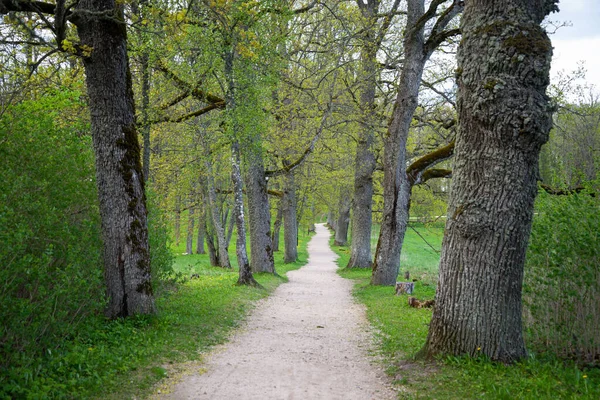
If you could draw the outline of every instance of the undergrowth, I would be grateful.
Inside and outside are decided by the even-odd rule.
[[[74,399],[101,398],[124,399],[144,397],[158,381],[168,376],[172,365],[191,360],[198,360],[213,345],[224,342],[232,329],[238,326],[257,300],[266,296],[279,284],[286,281],[285,273],[298,268],[307,262],[306,245],[309,237],[300,235],[299,260],[291,264],[283,264],[282,254],[276,253],[276,269],[280,277],[269,274],[255,274],[256,279],[265,289],[235,286],[238,271],[209,266],[207,255],[181,255],[176,257],[174,268],[182,276],[188,277],[193,273],[200,275],[199,279],[188,279],[168,291],[162,291],[162,296],[157,299],[158,315],[151,317],[138,317],[108,321],[99,315],[89,319],[83,327],[72,334],[57,351],[48,351],[27,368],[15,368],[3,371],[0,386],[0,399],[51,399],[55,398]]]

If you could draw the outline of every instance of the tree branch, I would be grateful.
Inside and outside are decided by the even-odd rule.
[[[198,84],[194,87],[190,84],[179,77],[164,64],[163,62],[159,61],[157,65],[157,69],[164,73],[167,77],[171,79],[179,88],[185,91],[189,91],[193,97],[197,98],[198,100],[212,104],[219,105],[219,108],[225,108],[225,100],[218,96],[203,91],[198,88]]]
[[[427,168],[447,159],[453,155],[455,144],[454,140],[445,146],[423,156],[418,159],[407,168],[407,176],[412,185],[422,183],[423,175]]]
[[[578,186],[572,189],[565,189],[555,188],[543,183],[540,183],[540,187],[546,192],[549,194],[554,195],[560,195],[562,196],[580,193],[586,190],[586,188],[582,186]],[[588,194],[592,197],[594,197],[597,195],[593,192]]]
[[[56,6],[55,4],[48,3],[37,1],[15,0],[0,0],[0,15],[6,14],[9,12],[34,12],[54,15]]]
[[[421,178],[419,182],[419,184],[425,183],[427,181],[431,179],[438,178],[451,178],[452,176],[452,170],[446,169],[427,169],[421,176]]]

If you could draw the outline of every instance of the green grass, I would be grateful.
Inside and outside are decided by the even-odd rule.
[[[424,345],[432,312],[428,309],[415,309],[408,306],[407,295],[395,296],[393,287],[378,287],[369,285],[371,270],[353,270],[343,269],[347,264],[350,254],[349,247],[331,246],[338,255],[339,275],[355,281],[354,296],[367,307],[367,316],[376,329],[378,347],[385,364],[386,371],[391,377],[402,399],[600,399],[600,368],[581,369],[574,365],[551,358],[538,358],[534,355],[512,367],[490,361],[483,358],[451,357],[431,362],[416,361],[412,358]],[[401,269],[407,268],[416,279],[414,296],[420,299],[432,299],[435,294],[435,276],[440,255],[432,249],[410,228],[406,233],[401,264]],[[440,249],[443,232],[441,228],[428,228],[417,224],[416,228],[434,248]],[[373,242],[377,241],[377,235],[373,234]]]
[[[200,278],[188,280],[163,293],[157,300],[158,315],[150,317],[138,317],[109,321],[100,316],[87,321],[85,328],[77,332],[57,350],[50,352],[35,365],[28,369],[11,371],[12,375],[0,386],[0,399],[10,399],[6,392],[13,393],[12,398],[29,398],[33,399],[62,398],[84,399],[89,398],[128,399],[147,396],[160,380],[180,369],[178,365],[185,362],[199,360],[213,345],[225,342],[232,329],[238,326],[252,308],[256,301],[267,296],[280,284],[286,281],[285,273],[306,264],[308,256],[306,247],[309,236],[300,232],[298,262],[283,265],[283,252],[276,253],[276,269],[279,275],[254,274],[263,289],[235,286],[239,272],[234,268],[230,270],[210,266],[206,255],[178,255],[175,261],[175,269],[187,277],[192,273],[200,274]]]

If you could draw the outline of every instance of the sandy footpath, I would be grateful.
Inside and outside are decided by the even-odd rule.
[[[317,225],[316,234],[308,244],[309,262],[299,270],[288,273],[289,282],[281,285],[251,313],[243,327],[233,336],[231,341],[217,348],[209,355],[201,373],[186,376],[166,393],[157,396],[163,399],[209,399],[213,400],[280,399],[339,399],[350,400],[391,399],[395,397],[383,372],[368,354],[371,338],[364,308],[354,302],[351,296],[352,283],[336,275],[335,255],[328,246],[329,231],[322,225]]]

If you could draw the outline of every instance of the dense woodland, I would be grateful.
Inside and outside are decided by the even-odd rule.
[[[418,0],[245,1],[241,0],[166,1],[60,0],[54,1],[0,0],[0,299],[0,399],[38,394],[59,398],[93,372],[63,373],[71,381],[44,388],[45,370],[66,368],[70,342],[89,347],[108,323],[166,316],[157,304],[187,286],[188,271],[172,269],[175,255],[206,254],[212,267],[235,270],[238,290],[263,290],[256,276],[280,274],[279,267],[299,260],[299,243],[316,222],[327,222],[334,232],[336,246],[349,246],[346,268],[369,271],[371,286],[392,286],[405,271],[401,262],[405,233],[414,225],[446,225],[438,275],[429,277],[437,289],[431,326],[420,356],[464,355],[511,363],[527,357],[527,350],[547,352],[586,367],[600,362],[600,217],[599,213],[600,113],[597,91],[584,83],[584,71],[567,72],[556,82],[548,81],[552,47],[543,20],[558,7],[554,0],[510,0],[495,8],[482,1]]]

